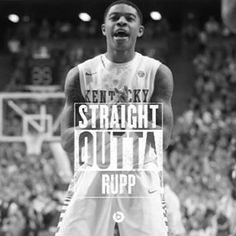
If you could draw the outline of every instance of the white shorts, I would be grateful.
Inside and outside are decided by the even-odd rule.
[[[160,178],[155,161],[145,164],[145,171],[132,171],[132,174],[135,175],[136,181],[131,194],[127,189],[121,194],[111,194],[103,195],[101,189],[101,176],[106,172],[96,171],[89,171],[89,166],[84,166],[75,177],[69,188],[65,202],[62,211],[56,235],[54,236],[113,236],[115,223],[113,215],[120,211],[124,218],[118,225],[120,236],[168,236],[166,207],[160,185]]]

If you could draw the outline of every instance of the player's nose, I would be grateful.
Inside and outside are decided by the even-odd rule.
[[[128,24],[127,23],[127,21],[125,17],[123,16],[121,16],[117,22],[118,25],[121,26]]]

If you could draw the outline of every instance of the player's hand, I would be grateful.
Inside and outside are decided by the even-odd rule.
[[[128,87],[126,86],[124,86],[123,89],[119,89],[115,88],[116,98],[115,96],[116,103],[118,106],[119,120],[121,120],[121,105],[124,106],[125,106],[126,113],[127,114],[127,110],[128,98]],[[125,119],[126,119],[127,122],[127,115],[126,115]]]
[[[126,86],[125,85],[123,89],[119,89],[115,88],[116,98],[118,104],[121,103],[127,103],[128,101],[128,87]]]

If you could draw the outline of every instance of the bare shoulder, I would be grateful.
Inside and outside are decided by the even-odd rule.
[[[66,77],[64,89],[66,97],[68,102],[72,102],[83,101],[83,96],[81,90],[79,72],[79,68],[76,66],[69,70]]]
[[[164,100],[168,101],[171,99],[173,92],[174,83],[173,82],[173,76],[171,71],[169,67],[163,64],[161,64],[156,73],[153,93],[152,100]]]
[[[157,71],[155,81],[155,85],[162,86],[166,87],[166,85],[169,89],[173,89],[173,76],[172,72],[169,67],[164,64],[161,64],[158,70]]]
[[[77,66],[76,66],[72,68],[68,71],[65,82],[65,89],[69,88],[67,87],[75,86],[79,81],[79,70]]]

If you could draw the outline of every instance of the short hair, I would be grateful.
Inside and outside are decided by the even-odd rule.
[[[143,15],[141,11],[138,6],[134,3],[128,0],[119,0],[112,2],[110,5],[109,4],[105,10],[104,15],[104,23],[106,18],[106,17],[108,13],[108,12],[112,6],[116,5],[123,4],[133,7],[137,12],[138,15],[140,19],[140,22],[142,25],[143,21]]]

